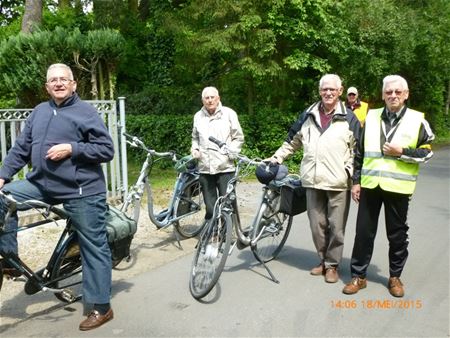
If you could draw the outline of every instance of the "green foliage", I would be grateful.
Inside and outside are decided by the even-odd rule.
[[[86,67],[91,66],[92,62],[102,62],[112,74],[121,54],[121,48],[125,42],[119,33],[111,30],[101,30],[89,31],[86,35],[81,33],[78,29],[72,30],[57,27],[54,31],[41,30],[30,34],[18,34],[0,42],[0,92],[14,94],[19,98],[19,106],[29,108],[46,99],[47,95],[44,89],[46,70],[51,63],[65,63],[72,67],[79,85],[78,90],[81,96],[88,96],[90,89],[91,77],[77,71],[77,67],[86,71]]]
[[[165,151],[172,150],[182,156],[190,153],[193,113],[184,115],[165,115],[161,116],[153,115],[139,115],[135,114],[127,115],[126,128],[128,133],[140,137],[145,143],[149,147],[158,151]],[[254,115],[244,114],[240,114],[239,119],[245,138],[243,153],[252,158],[268,158],[279,148],[285,139],[290,126],[293,124],[298,117],[297,114],[286,114],[280,111],[267,109],[257,111]],[[303,153],[299,150],[287,163],[293,171],[297,170]],[[134,161],[141,161],[145,158],[145,154],[138,150],[129,147],[130,158]],[[162,167],[170,166],[169,161],[161,163]]]
[[[303,107],[318,99],[317,81],[325,73],[337,73],[343,78],[345,87],[356,86],[364,100],[374,107],[382,106],[381,93],[382,78],[389,74],[400,74],[406,78],[410,87],[409,106],[425,112],[436,133],[447,135],[449,127],[445,106],[449,96],[450,68],[450,1],[446,0],[357,0],[291,0],[194,0],[190,1],[140,0],[93,0],[64,1],[44,1],[44,15],[41,31],[27,38],[19,34],[23,1],[2,1],[2,10],[12,10],[16,14],[5,17],[0,29],[0,102],[9,102],[17,96],[20,105],[30,107],[47,95],[42,86],[45,69],[50,62],[64,62],[73,66],[78,80],[78,90],[83,97],[90,97],[92,79],[97,80],[99,95],[117,94],[127,97],[127,111],[134,114],[151,114],[162,119],[166,116],[190,116],[199,108],[201,89],[209,84],[219,88],[223,104],[235,108],[247,129],[248,150],[258,155],[272,151],[271,142],[257,139],[273,140],[284,123],[273,116],[296,116]],[[272,116],[265,129],[276,131],[267,137],[254,122],[262,119],[263,115]],[[93,12],[84,13],[81,6],[93,3]]]

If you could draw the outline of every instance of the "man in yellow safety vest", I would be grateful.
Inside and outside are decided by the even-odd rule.
[[[353,87],[349,87],[347,91],[347,93],[346,106],[353,111],[353,112],[356,116],[360,122],[363,127],[364,123],[368,110],[368,103],[364,102],[359,99],[358,92],[357,88]]]
[[[414,191],[419,171],[419,163],[427,162],[433,155],[430,145],[434,135],[423,113],[408,108],[405,103],[409,95],[408,85],[405,79],[397,75],[388,75],[383,80],[382,96],[385,102],[385,108],[369,110],[355,157],[355,170],[353,178],[352,199],[359,204],[357,217],[356,232],[351,261],[351,269],[352,279],[343,289],[343,294],[354,294],[367,286],[366,273],[372,256],[379,216],[382,204],[384,204],[387,237],[389,242],[389,265],[390,277],[388,283],[388,288],[391,295],[397,297],[404,297],[404,288],[400,279],[408,254],[408,234],[407,215],[410,198]]]

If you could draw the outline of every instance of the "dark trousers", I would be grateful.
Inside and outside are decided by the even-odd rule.
[[[379,217],[382,203],[384,205],[386,231],[389,244],[389,263],[390,277],[400,277],[408,256],[408,234],[407,215],[409,203],[411,195],[395,193],[382,190],[379,186],[374,189],[361,188],[360,199],[357,217],[356,232],[351,261],[351,272],[353,277],[365,277],[373,253],[374,241],[376,236]]]
[[[212,175],[208,174],[200,174],[199,182],[200,182],[204,198],[205,206],[206,210],[205,219],[209,220],[213,215],[214,210],[214,206],[218,196],[222,196],[226,193],[227,185],[230,179],[234,176],[234,171],[229,173],[221,173]]]

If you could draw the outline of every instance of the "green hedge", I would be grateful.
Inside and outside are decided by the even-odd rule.
[[[127,133],[137,136],[144,140],[147,146],[158,151],[165,151],[172,150],[181,155],[185,155],[189,153],[191,142],[191,135],[193,119],[193,114],[185,115],[145,115],[129,114],[126,119],[126,125]],[[245,137],[245,141],[243,149],[243,153],[250,157],[266,158],[272,155],[285,139],[289,128],[296,119],[296,115],[288,114],[275,110],[263,109],[251,115],[245,114],[239,114],[239,118]],[[299,151],[287,162],[292,172],[296,172],[301,159],[302,152]],[[145,155],[140,151],[129,148],[129,157],[136,161],[142,161]],[[166,161],[166,165],[170,165]]]

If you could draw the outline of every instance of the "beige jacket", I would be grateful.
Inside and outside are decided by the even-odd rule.
[[[326,130],[322,130],[318,108],[320,103],[319,101],[304,112],[296,123],[292,126],[287,139],[274,155],[280,163],[299,148],[303,146],[303,158],[301,163],[300,172],[301,180],[304,187],[323,190],[342,191],[350,189],[351,185],[351,177],[353,174],[353,164],[355,147],[360,133],[360,124],[355,115],[341,103],[337,105],[330,125]]]
[[[244,137],[236,112],[230,108],[224,106],[220,103],[213,115],[210,115],[204,107],[195,114],[192,133],[192,141],[191,152],[194,150],[199,150],[201,154],[198,165],[200,173],[205,174],[213,174],[231,172],[235,171],[234,159],[230,156],[224,155],[219,151],[219,147],[208,139],[212,136],[221,141],[226,143],[231,150],[236,152],[240,152],[244,141]]]

